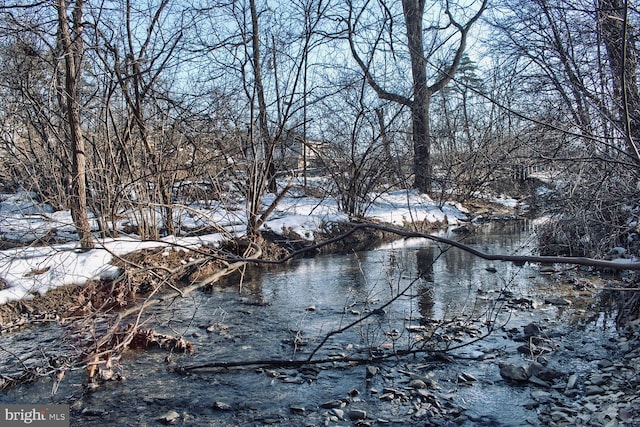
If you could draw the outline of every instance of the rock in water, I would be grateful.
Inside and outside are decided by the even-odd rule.
[[[566,388],[566,390],[568,390],[576,388],[576,385],[578,381],[578,375],[575,373],[574,373],[570,375],[567,381]]]
[[[339,420],[343,420],[344,418],[344,412],[342,409],[334,408],[330,410]]]
[[[177,421],[180,417],[179,413],[175,411],[170,411],[157,418],[157,422],[158,421],[164,424],[171,424]]]
[[[541,364],[537,362],[531,362],[527,369],[528,374],[535,376],[547,382],[550,382],[565,375],[561,372],[548,368]]]
[[[227,403],[225,402],[217,401],[212,404],[212,408],[217,410],[228,411],[226,410],[231,410],[231,406]]]
[[[340,400],[337,400],[333,401],[328,401],[321,404],[320,407],[323,408],[328,409],[339,408],[343,406],[343,402]]]
[[[572,304],[573,303],[569,300],[564,298],[556,298],[552,297],[550,298],[546,298],[544,303],[557,306],[567,306]]]
[[[523,366],[519,366],[502,362],[500,362],[499,365],[500,371],[500,375],[505,379],[514,381],[523,382],[528,380],[529,376],[527,369]]]
[[[533,323],[529,323],[529,324],[523,327],[524,335],[528,337],[534,336],[538,336],[541,334],[541,330],[539,326],[537,324]]]
[[[362,420],[366,418],[367,416],[366,411],[358,409],[353,409],[348,412],[348,414],[349,418],[354,421],[358,420]]]
[[[373,377],[378,374],[379,370],[379,368],[375,366],[369,365],[367,366],[366,367],[366,378],[368,379]]]

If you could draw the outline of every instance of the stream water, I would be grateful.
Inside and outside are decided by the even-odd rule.
[[[573,291],[570,285],[541,273],[540,266],[491,263],[459,250],[445,248],[424,240],[408,239],[388,243],[375,250],[345,255],[327,255],[296,260],[285,266],[258,271],[247,271],[243,277],[233,277],[208,292],[195,292],[167,307],[155,307],[146,315],[156,331],[181,336],[196,347],[193,355],[172,354],[171,366],[192,366],[222,361],[275,360],[306,359],[327,334],[374,313],[360,323],[326,340],[313,358],[378,355],[425,345],[444,349],[477,339],[493,328],[490,336],[451,352],[452,359],[440,360],[423,353],[385,360],[372,366],[339,363],[303,368],[262,369],[258,368],[194,370],[182,375],[167,369],[167,351],[153,350],[126,354],[119,362],[119,371],[126,380],[105,382],[91,392],[83,386],[84,372],[69,372],[51,398],[52,381],[44,380],[8,389],[0,395],[0,403],[68,403],[72,405],[72,425],[154,426],[169,410],[178,413],[175,425],[349,425],[349,410],[362,410],[351,414],[369,424],[406,425],[411,423],[453,425],[486,425],[535,425],[535,411],[524,408],[531,399],[531,387],[508,384],[499,374],[498,362],[523,360],[512,337],[531,321],[544,326],[551,335],[564,335],[560,349],[580,346],[583,352],[596,353],[614,332],[604,314],[585,310],[593,300]],[[533,247],[532,223],[521,222],[490,223],[464,241],[469,244],[492,253],[525,254]],[[64,350],[61,329],[52,324],[0,337],[0,346],[13,352],[14,356],[0,350],[0,365],[15,364],[15,356]],[[418,377],[432,382],[431,392],[441,403],[415,405],[409,382]],[[589,369],[589,361],[568,355],[555,363],[560,370],[573,372]],[[574,303],[570,309],[545,303],[546,297],[570,296]],[[589,322],[578,319],[585,312],[593,313]],[[433,414],[447,414],[439,421],[432,418]],[[382,307],[392,297],[398,297],[392,304]]]

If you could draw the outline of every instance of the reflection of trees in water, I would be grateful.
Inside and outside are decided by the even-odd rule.
[[[419,298],[418,299],[418,308],[421,315],[423,319],[434,319],[434,307],[435,303],[434,298],[434,290],[432,284],[425,284],[420,284],[418,291]]]
[[[364,273],[362,268],[361,261],[357,255],[353,255],[348,258],[348,262],[342,272],[342,275],[346,283],[348,283],[352,288],[357,289],[362,289],[366,287],[366,281]]]
[[[419,249],[416,253],[416,261],[418,273],[418,276],[422,278],[427,282],[433,283],[434,279],[434,263],[436,258],[433,247],[430,246],[425,248]]]
[[[416,264],[419,277],[425,280],[418,290],[419,299],[418,300],[418,306],[421,316],[426,319],[432,319],[434,316],[434,291],[433,287],[434,283],[434,263],[436,259],[434,247],[428,247],[420,249],[416,252]]]

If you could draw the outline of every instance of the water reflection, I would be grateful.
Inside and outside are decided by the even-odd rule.
[[[416,252],[416,261],[418,278],[419,276],[427,282],[434,282],[434,263],[436,259],[435,254],[435,249],[431,246],[419,249]]]
[[[434,307],[435,303],[434,298],[434,291],[433,286],[425,284],[419,286],[418,291],[419,298],[418,303],[419,311],[422,318],[427,319],[434,319]]]

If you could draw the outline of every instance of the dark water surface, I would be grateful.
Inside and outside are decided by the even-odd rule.
[[[83,372],[68,373],[54,397],[50,396],[52,381],[44,380],[6,390],[0,397],[1,402],[22,403],[68,402],[74,405],[71,425],[156,426],[158,418],[170,410],[181,414],[175,425],[352,425],[350,420],[330,422],[322,403],[339,400],[349,403],[345,411],[353,408],[365,410],[369,424],[406,425],[415,423],[424,425],[429,420],[411,416],[414,411],[409,401],[380,399],[386,386],[406,390],[409,372],[434,379],[440,393],[465,410],[460,422],[466,425],[529,425],[538,418],[522,406],[531,399],[531,387],[508,385],[499,375],[498,361],[521,361],[525,358],[514,350],[518,346],[507,332],[536,321],[583,344],[579,337],[588,332],[595,352],[611,333],[602,318],[583,331],[570,326],[580,310],[564,309],[544,303],[544,298],[564,290],[535,266],[488,262],[456,249],[448,249],[416,238],[389,243],[376,250],[347,255],[331,255],[297,260],[288,265],[257,272],[249,271],[241,278],[235,277],[210,292],[196,292],[168,307],[155,307],[148,313],[149,325],[163,333],[182,336],[196,347],[193,355],[172,354],[171,366],[189,366],[221,361],[305,359],[328,332],[337,330],[377,309],[376,314],[349,330],[330,337],[313,358],[349,355],[360,358],[372,352],[383,354],[417,345],[426,333],[421,328],[436,324],[472,326],[456,335],[455,328],[438,331],[440,348],[473,340],[493,325],[497,328],[489,337],[453,352],[454,361],[437,363],[422,353],[379,363],[380,372],[368,380],[364,365],[335,364],[308,369],[265,369],[251,368],[177,373],[168,371],[165,350],[126,354],[119,362],[119,371],[127,380],[107,382],[92,392],[83,391]],[[489,253],[527,254],[533,244],[532,223],[509,222],[490,224],[464,241]],[[64,352],[59,328],[51,325],[0,337],[0,345],[17,355],[36,354],[41,350]],[[588,368],[583,361],[564,362],[558,368],[574,371]],[[383,310],[379,307],[413,283],[405,295]],[[0,364],[10,366],[16,358],[2,350]],[[478,380],[461,384],[459,374],[470,374]],[[533,304],[529,307],[513,305],[514,300]],[[443,425],[456,425],[441,419]]]

